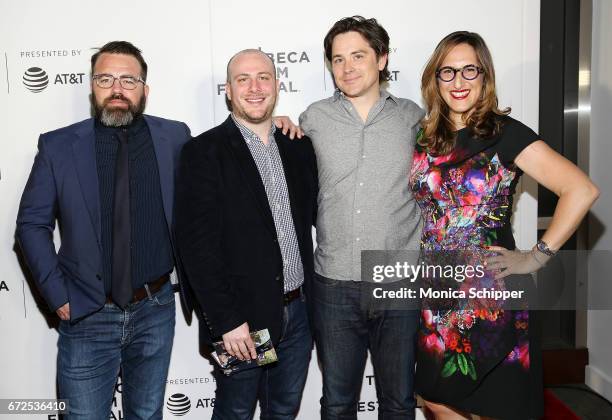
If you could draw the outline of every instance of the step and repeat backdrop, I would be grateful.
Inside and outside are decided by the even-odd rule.
[[[0,398],[56,398],[56,324],[34,289],[14,242],[15,220],[20,197],[34,158],[39,134],[90,117],[90,58],[95,49],[110,40],[129,40],[141,49],[148,63],[150,92],[146,113],[187,122],[194,136],[222,122],[227,116],[224,87],[227,60],[237,51],[247,48],[258,48],[272,56],[281,88],[276,114],[290,116],[294,122],[310,103],[333,94],[334,85],[324,59],[322,41],[328,29],[338,19],[356,14],[377,18],[390,34],[389,66],[391,73],[388,89],[394,94],[421,102],[419,86],[423,66],[441,37],[455,30],[479,31],[492,50],[497,71],[500,106],[512,106],[512,115],[537,131],[539,62],[539,1],[529,0],[412,1],[390,0],[383,2],[360,0],[331,2],[322,0],[274,2],[249,2],[245,0],[185,0],[178,2],[152,2],[137,0],[115,4],[72,0],[15,2],[0,0],[0,198]],[[198,353],[197,320],[189,327],[178,310],[177,328],[167,388],[165,418],[209,419],[215,398],[211,364]],[[536,205],[533,185],[526,179],[513,224],[521,247],[535,243]],[[314,352],[299,419],[318,418],[321,377]],[[378,418],[373,369],[367,364],[358,410],[360,419]],[[123,419],[121,408],[121,384],[119,380],[110,418]],[[57,415],[40,415],[27,418],[54,419]]]

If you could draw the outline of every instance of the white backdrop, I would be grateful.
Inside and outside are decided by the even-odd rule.
[[[71,0],[15,2],[0,0],[0,111],[2,127],[0,138],[0,331],[0,398],[55,398],[56,331],[49,325],[37,304],[14,249],[14,228],[19,199],[34,157],[39,134],[89,117],[89,61],[93,48],[115,39],[129,40],[142,49],[149,66],[150,92],[147,113],[185,121],[195,135],[222,122],[227,115],[222,88],[228,57],[245,48],[258,48],[273,54],[282,88],[276,114],[289,116],[295,121],[308,104],[333,93],[333,84],[324,62],[322,41],[326,32],[337,19],[356,14],[379,19],[391,36],[390,69],[394,77],[388,89],[396,95],[421,102],[419,88],[421,70],[438,41],[449,32],[462,29],[477,31],[484,37],[492,51],[497,71],[501,107],[512,106],[512,115],[538,131],[539,1],[529,0],[413,1],[389,0],[382,3],[364,0],[342,1],[278,2],[266,1],[254,3],[243,0],[185,0],[175,3],[134,0],[119,4]],[[197,325],[187,326],[179,312],[166,399],[178,393],[188,397],[191,407],[184,419],[209,418],[215,389],[209,363],[197,354]],[[531,180],[523,182],[530,192],[521,196],[514,222],[519,246],[524,248],[535,242],[536,206]],[[314,353],[299,419],[318,418],[321,378]],[[359,419],[376,419],[376,400],[371,365],[367,365],[359,411]],[[46,72],[50,83],[42,92],[33,93],[23,84],[23,74],[34,66]],[[110,418],[123,418],[119,403]],[[164,417],[175,417],[167,408]],[[26,418],[57,418],[41,415]]]

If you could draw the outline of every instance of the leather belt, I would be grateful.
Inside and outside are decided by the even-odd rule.
[[[284,305],[287,305],[293,301],[301,297],[303,293],[302,292],[302,288],[301,286],[296,289],[285,293],[283,297]]]
[[[168,273],[155,280],[146,284],[142,287],[134,290],[132,299],[129,303],[136,303],[150,296],[159,291],[164,284],[169,281],[170,277]],[[113,303],[111,296],[107,296],[106,303]]]

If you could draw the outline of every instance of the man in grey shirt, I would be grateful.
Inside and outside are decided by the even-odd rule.
[[[337,21],[324,38],[325,55],[330,62],[337,90],[333,96],[310,105],[300,117],[300,125],[313,144],[317,158],[320,190],[318,200],[317,233],[317,248],[315,254],[315,274],[312,289],[313,329],[323,376],[323,396],[321,400],[321,417],[325,419],[355,418],[368,348],[371,353],[376,379],[376,387],[379,403],[379,418],[415,418],[415,400],[413,394],[414,338],[419,316],[415,311],[378,310],[361,302],[362,294],[368,285],[361,282],[361,250],[418,250],[421,232],[420,211],[409,190],[408,179],[418,124],[424,112],[410,100],[398,98],[381,89],[381,83],[388,79],[387,56],[390,38],[384,28],[374,20],[356,16]]]

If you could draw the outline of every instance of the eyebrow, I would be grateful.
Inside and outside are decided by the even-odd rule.
[[[273,73],[272,73],[268,71],[262,71],[264,72],[259,72],[255,74],[258,75],[268,75],[273,76]],[[242,76],[249,76],[252,74],[250,73],[240,73],[235,76],[234,75],[234,79]]]
[[[362,49],[358,49],[350,52],[349,55],[353,55],[359,53],[367,53],[367,51]],[[337,57],[341,57],[344,55],[340,54],[334,54],[333,56],[332,54],[332,59]]]

